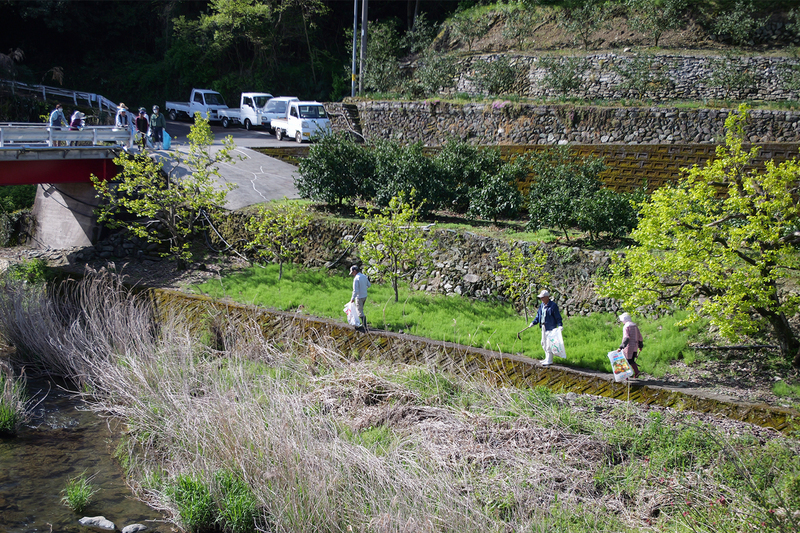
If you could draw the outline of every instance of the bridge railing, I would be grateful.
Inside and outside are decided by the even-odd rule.
[[[98,110],[104,110],[113,116],[116,112],[117,104],[106,98],[101,95],[85,92],[67,90],[43,85],[31,85],[11,80],[6,80],[0,79],[0,86],[8,86],[14,95],[17,92],[41,95],[43,100],[48,96],[72,99],[73,103],[77,106],[79,100],[87,102],[89,108],[95,108],[95,103]]]
[[[132,147],[135,140],[135,133],[129,129],[122,129],[111,126],[88,126],[80,130],[74,130],[51,127],[45,124],[37,123],[0,123],[0,148],[9,148],[25,146],[57,146],[59,142],[65,144],[78,141],[91,142],[93,146],[98,146],[102,143],[111,143]]]

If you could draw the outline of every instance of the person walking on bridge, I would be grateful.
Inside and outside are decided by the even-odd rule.
[[[66,126],[68,125],[67,121],[63,112],[62,106],[59,102],[51,113],[49,119],[49,126],[54,129],[58,130],[62,125]]]
[[[155,149],[159,150],[162,149],[163,144],[163,134],[166,123],[164,115],[160,113],[160,109],[158,105],[154,105],[152,109],[153,112],[150,118],[150,125],[152,132],[152,139]]]
[[[59,103],[57,103],[54,110],[51,113],[48,120],[48,124],[50,128],[51,132],[60,130],[62,125],[64,126],[68,126],[67,121],[63,112],[62,105]],[[53,141],[53,146],[58,146],[60,141]]]

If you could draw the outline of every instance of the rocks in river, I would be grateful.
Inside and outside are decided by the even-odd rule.
[[[115,524],[103,516],[97,516],[95,517],[84,517],[79,520],[79,524],[86,526],[95,527],[101,529],[113,531],[116,529]]]
[[[105,530],[114,531],[116,528],[114,523],[102,516],[97,516],[95,517],[84,517],[79,520],[79,523],[84,526],[93,527]],[[122,533],[137,533],[149,529],[145,525],[137,523],[126,526],[122,529]]]

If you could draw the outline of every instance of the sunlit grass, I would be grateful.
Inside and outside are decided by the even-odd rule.
[[[394,302],[394,294],[390,285],[373,283],[364,309],[370,327],[396,332],[401,332],[441,341],[449,341],[505,353],[523,354],[537,359],[542,357],[540,329],[532,328],[523,333],[520,341],[516,334],[527,326],[524,316],[517,315],[510,304],[481,301],[455,296],[435,295],[401,286],[399,302]],[[216,298],[229,297],[239,302],[290,311],[298,311],[308,315],[344,320],[343,306],[350,300],[353,279],[340,272],[302,269],[295,266],[284,267],[283,279],[278,282],[277,265],[255,267],[194,287],[198,291]],[[578,316],[565,318],[563,334],[567,353],[566,365],[604,371],[609,369],[607,354],[619,346],[622,335],[621,323],[611,313],[596,313],[586,317]],[[688,327],[678,327],[675,323],[686,317],[682,312],[672,316],[654,320],[637,319],[645,339],[645,347],[639,359],[642,370],[654,376],[662,376],[669,362],[678,358],[687,347],[688,339],[697,334],[703,324],[698,323]]]

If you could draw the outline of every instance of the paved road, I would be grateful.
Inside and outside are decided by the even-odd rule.
[[[232,136],[237,149],[233,152],[234,164],[225,164],[220,167],[220,172],[226,182],[239,186],[229,193],[226,207],[233,210],[270,200],[286,198],[299,198],[293,179],[297,169],[292,165],[252,150],[251,148],[291,146],[295,141],[278,141],[274,136],[262,130],[254,130],[248,131],[242,128],[234,127],[226,129],[218,125],[211,125],[215,138],[212,150],[221,146],[224,138],[228,135]],[[173,138],[173,149],[184,151],[188,146],[187,136],[190,130],[190,123],[168,121],[166,129]]]

